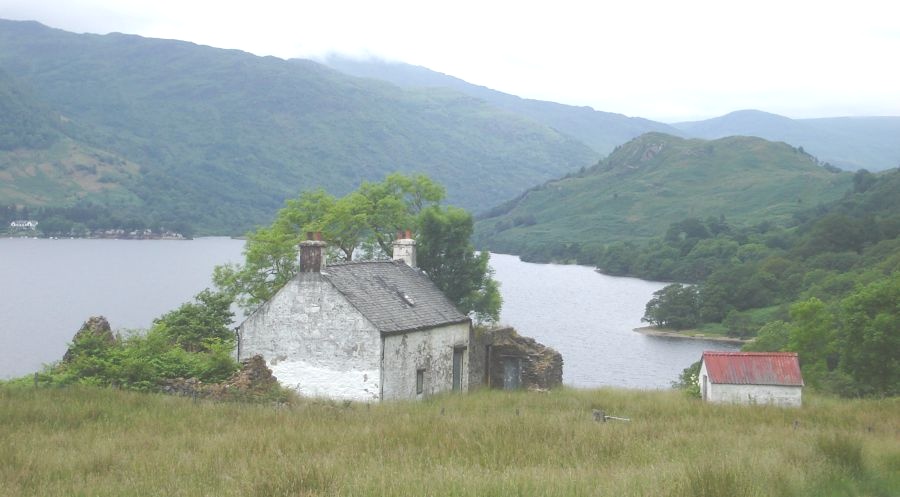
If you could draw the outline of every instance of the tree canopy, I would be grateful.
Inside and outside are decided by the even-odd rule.
[[[418,232],[418,265],[461,311],[470,314],[478,321],[494,321],[498,319],[501,301],[497,284],[488,265],[489,253],[476,254],[470,240],[473,228],[472,216],[462,209],[441,206],[445,194],[444,188],[423,175],[408,176],[396,173],[388,176],[381,182],[364,182],[357,190],[338,198],[322,190],[303,192],[296,198],[287,201],[272,224],[248,234],[243,264],[226,264],[215,269],[213,279],[219,289],[232,296],[242,308],[250,310],[265,302],[298,272],[298,245],[308,232],[321,232],[329,248],[328,258],[346,261],[392,256],[392,244],[399,231],[414,230]]]
[[[679,330],[693,327],[700,323],[699,312],[698,293],[696,287],[682,285],[675,283],[653,293],[653,298],[646,304],[645,314],[641,321],[649,322],[654,325]]]

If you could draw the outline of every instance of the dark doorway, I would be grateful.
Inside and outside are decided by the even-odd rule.
[[[512,390],[520,388],[521,378],[521,359],[517,357],[505,357],[503,360],[504,369],[503,382],[503,390]]]
[[[463,373],[465,347],[455,347],[453,351],[452,378],[452,391],[461,391],[462,381],[462,371]]]

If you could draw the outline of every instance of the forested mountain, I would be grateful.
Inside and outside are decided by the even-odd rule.
[[[617,146],[644,133],[654,131],[677,135],[682,134],[678,130],[666,124],[636,117],[628,117],[621,114],[598,111],[591,108],[566,105],[553,102],[521,98],[485,87],[472,84],[455,77],[436,72],[420,66],[374,59],[362,60],[332,55],[323,62],[329,66],[350,75],[387,81],[406,88],[444,88],[454,90],[482,100],[500,108],[542,123],[579,140],[592,148],[601,156],[605,156]]]
[[[721,219],[736,223],[755,223],[762,219],[774,222],[789,219],[795,213],[838,198],[848,189],[852,174],[821,167],[813,157],[788,145],[747,137],[733,137],[716,140],[684,139],[659,133],[649,133],[627,143],[590,169],[532,188],[519,197],[486,212],[476,224],[477,245],[494,251],[518,254],[529,260],[575,260],[611,242],[644,240],[663,234],[671,224],[690,217]]]
[[[311,61],[285,60],[173,41],[119,34],[101,35],[67,33],[32,22],[0,21],[0,70],[13,77],[0,79],[0,104],[15,111],[0,115],[0,130],[27,129],[3,140],[0,162],[7,177],[31,177],[40,182],[43,194],[35,195],[18,179],[19,196],[0,191],[0,204],[38,202],[44,205],[69,205],[77,201],[103,204],[110,199],[97,193],[120,190],[118,210],[147,223],[191,222],[199,233],[238,233],[269,220],[284,199],[308,189],[321,188],[342,195],[364,180],[379,180],[392,171],[425,173],[447,187],[450,202],[477,211],[520,193],[524,188],[596,161],[598,153],[548,127],[458,93],[403,89],[385,83],[350,77]],[[93,173],[96,165],[98,188],[78,188],[58,174],[32,172],[77,169]]]
[[[85,195],[91,195],[111,205],[123,203],[133,205],[139,201],[122,185],[137,176],[137,167],[116,155],[84,145],[66,136],[71,127],[61,116],[35,97],[33,93],[9,73],[0,69],[0,199],[2,208],[6,204],[39,206],[62,202],[70,204]]]
[[[677,136],[714,139],[730,136],[754,136],[773,141],[782,141],[805,150],[823,162],[845,169],[854,170],[862,168],[877,171],[900,166],[900,117],[843,117],[812,119],[794,119],[755,110],[736,111],[720,117],[701,121],[666,124],[645,119],[550,102],[524,99],[470,83],[423,67],[374,59],[363,60],[337,56],[333,56],[323,61],[328,65],[348,74],[387,81],[405,87],[427,87],[452,89],[486,101],[496,106],[548,125],[585,143],[601,154],[606,155],[615,147],[646,132],[657,131]]]
[[[46,148],[60,137],[54,125],[54,118],[59,119],[50,110],[42,106],[37,98],[4,70],[0,68],[0,130],[0,150],[11,150],[17,148]]]
[[[672,125],[686,135],[700,138],[713,139],[729,136],[755,136],[775,141],[783,141],[797,147],[802,147],[820,160],[845,169],[866,169],[870,171],[879,171],[900,166],[900,117],[844,117],[809,119],[794,119],[755,110],[742,110],[712,119],[702,121],[678,123]]]

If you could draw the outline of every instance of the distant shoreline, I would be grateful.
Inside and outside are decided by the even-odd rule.
[[[722,342],[738,344],[743,344],[748,343],[753,340],[718,336],[711,336],[699,334],[691,335],[683,334],[682,332],[670,331],[651,326],[635,328],[632,330],[645,335],[652,336],[674,338],[700,340]]]

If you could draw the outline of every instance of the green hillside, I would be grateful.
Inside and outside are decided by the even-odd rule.
[[[0,67],[0,151],[6,151],[24,147],[37,149],[46,148],[60,137],[54,125],[54,114],[48,109],[40,104],[39,100],[23,85]]]
[[[602,245],[621,240],[640,240],[663,234],[670,224],[689,218],[725,217],[729,222],[739,224],[767,219],[771,222],[788,219],[794,213],[840,197],[850,186],[851,174],[832,172],[818,165],[813,157],[783,143],[772,143],[758,138],[734,137],[710,141],[695,139],[688,140],[651,132],[623,145],[607,158],[588,170],[531,189],[518,198],[489,211],[476,224],[476,238],[480,247],[499,252],[520,254],[532,259],[565,258],[564,254],[592,245]]]
[[[111,204],[121,201],[132,205],[136,200],[123,185],[137,177],[137,167],[119,157],[84,145],[65,136],[63,131],[66,126],[60,115],[41,102],[23,83],[0,68],[0,199],[5,199],[0,204],[43,206],[61,202],[70,204],[80,200],[95,199]]]
[[[284,200],[302,190],[322,187],[336,194],[344,194],[364,180],[379,180],[392,171],[425,173],[446,186],[450,202],[475,210],[483,209],[532,185],[594,162],[595,151],[545,126],[458,93],[404,90],[391,85],[349,77],[311,61],[290,61],[180,42],[127,35],[79,35],[51,29],[34,22],[0,21],[0,68],[15,76],[48,109],[52,109],[63,123],[57,128],[81,149],[115,156],[137,168],[137,176],[119,184],[135,198],[134,208],[150,222],[178,220],[193,223],[199,233],[237,233],[268,221]],[[46,202],[63,204],[72,200],[62,185]],[[7,170],[26,169],[38,159],[17,162],[15,157],[7,157]],[[0,195],[0,205],[22,201],[27,192],[16,197]],[[34,147],[22,142],[25,155]]]
[[[739,135],[760,137],[768,140],[783,141],[796,147],[800,147],[823,161],[845,169],[866,169],[872,171],[879,171],[900,166],[900,117],[845,117],[810,119],[794,119],[755,110],[736,111],[710,120],[672,124],[673,126],[689,136],[710,139]]]
[[[547,125],[590,146],[600,157],[608,154],[617,146],[644,133],[655,131],[676,135],[681,134],[679,130],[666,124],[641,118],[594,110],[590,107],[565,105],[553,102],[522,98],[481,86],[419,66],[373,59],[362,60],[336,56],[331,56],[323,62],[331,67],[350,75],[387,81],[400,86],[410,88],[442,88],[451,89],[485,101],[497,107]]]

